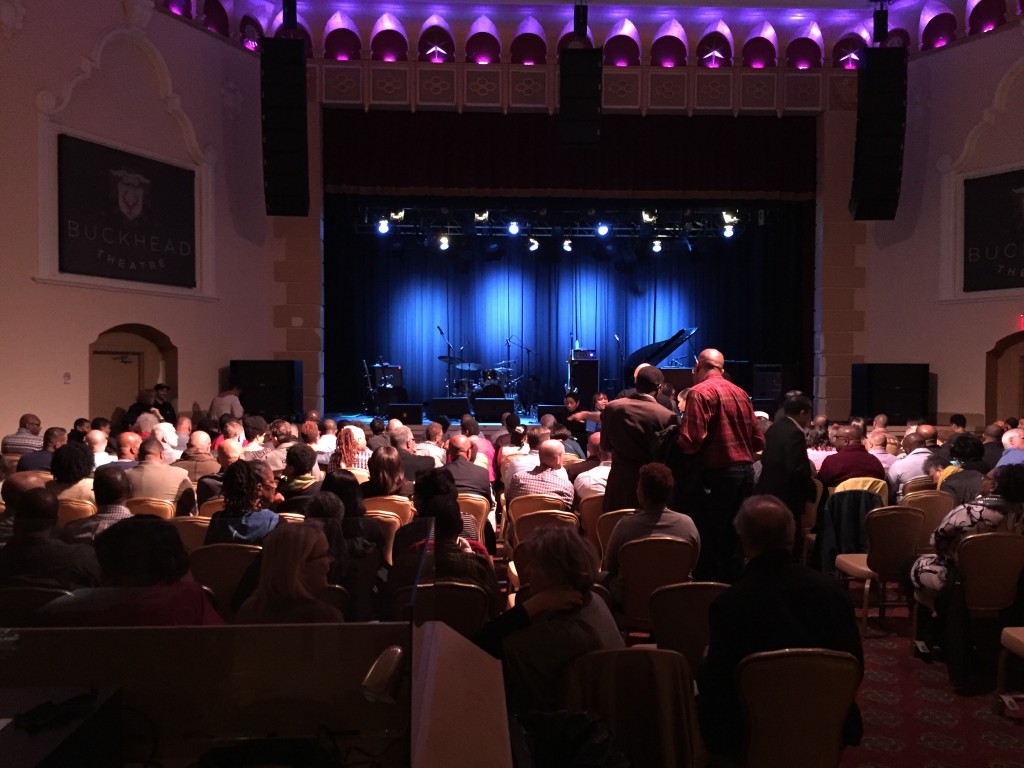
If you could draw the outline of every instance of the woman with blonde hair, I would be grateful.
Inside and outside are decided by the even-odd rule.
[[[258,584],[255,591],[242,605],[237,615],[236,623],[251,624],[302,623],[322,623],[341,622],[345,619],[339,610],[317,598],[316,594],[327,587],[332,558],[331,550],[323,528],[314,524],[301,523],[277,526],[264,540]]]

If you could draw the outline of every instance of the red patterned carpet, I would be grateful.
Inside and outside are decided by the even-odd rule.
[[[903,617],[872,625],[865,643],[865,676],[858,695],[864,721],[865,735],[860,747],[846,750],[841,765],[848,768],[1024,768],[1024,720],[1016,720],[993,714],[994,694],[979,696],[961,696],[956,694],[943,664],[926,662],[911,656],[909,649],[909,621],[904,610]],[[879,637],[880,631],[886,629],[894,633]]]

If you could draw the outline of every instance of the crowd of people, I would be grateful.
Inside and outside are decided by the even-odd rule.
[[[907,482],[923,476],[954,497],[953,509],[934,533],[935,553],[920,557],[907,574],[917,588],[937,595],[948,583],[958,541],[968,533],[1002,528],[1024,531],[1024,431],[1012,420],[991,424],[977,437],[956,414],[942,436],[933,424],[912,422],[898,439],[882,415],[835,424],[813,413],[811,400],[799,392],[786,393],[777,414],[755,413],[748,395],[728,378],[723,353],[709,348],[698,356],[690,389],[669,391],[659,368],[645,364],[635,371],[635,388],[610,399],[601,392],[586,412],[574,394],[566,396],[566,415],[527,426],[511,413],[489,438],[468,413],[456,426],[443,417],[425,427],[421,441],[398,420],[344,423],[308,411],[298,422],[245,415],[235,386],[218,393],[204,419],[176,415],[162,384],[128,410],[121,428],[104,418],[80,419],[70,429],[47,427],[36,414],[22,415],[17,431],[3,438],[2,451],[17,461],[0,486],[6,508],[0,519],[0,586],[32,584],[85,592],[62,608],[60,599],[44,610],[47,622],[201,624],[223,621],[204,592],[188,578],[188,556],[171,522],[128,510],[132,498],[156,498],[171,503],[177,516],[209,516],[204,542],[255,544],[263,548],[230,599],[238,623],[330,622],[395,618],[397,596],[422,579],[425,555],[433,579],[475,584],[487,595],[486,621],[474,639],[503,663],[512,711],[558,709],[560,677],[572,660],[589,651],[623,646],[615,615],[623,587],[618,555],[625,544],[656,535],[687,540],[698,554],[692,578],[733,585],[710,608],[711,639],[705,664],[697,671],[702,730],[709,748],[728,754],[739,748],[742,714],[733,681],[737,664],[748,653],[787,647],[825,647],[863,656],[851,601],[837,579],[799,565],[801,515],[816,493],[815,478],[828,490],[851,478],[874,478],[887,484],[889,503],[897,503]],[[600,557],[579,527],[543,527],[518,545],[525,562],[522,599],[509,599],[502,562],[513,554],[495,535],[510,501],[537,493],[555,498],[565,511],[599,495],[605,511],[636,509],[615,527]],[[416,515],[395,533],[366,510],[366,500],[387,496],[408,498]],[[63,500],[91,502],[96,513],[58,525]],[[486,522],[459,508],[459,494],[478,496],[490,510]],[[342,585],[349,595],[343,612],[323,596],[330,585]],[[861,731],[858,713],[851,711],[845,738],[855,744]]]

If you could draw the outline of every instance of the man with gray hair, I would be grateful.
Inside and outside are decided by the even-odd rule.
[[[852,604],[845,586],[829,577],[795,563],[791,555],[795,529],[793,514],[779,499],[768,494],[747,497],[733,520],[747,564],[733,586],[718,597],[709,607],[710,639],[705,661],[697,670],[699,722],[705,745],[712,753],[736,757],[743,741],[743,712],[736,688],[735,674],[741,659],[753,653],[791,648],[822,648],[851,653],[863,665],[863,651]],[[843,733],[844,745],[858,745],[863,731],[859,710],[854,705],[848,714]]]
[[[434,458],[416,455],[416,445],[411,428],[400,424],[390,430],[390,438],[392,446],[398,450],[405,478],[413,481],[417,480],[435,468]]]
[[[152,430],[152,437],[160,441],[162,448],[162,459],[167,464],[172,464],[181,458],[181,453],[177,448],[178,437],[173,424],[168,422],[159,422]]]
[[[1004,450],[1001,456],[998,460],[995,466],[999,467],[1008,464],[1024,463],[1024,430],[1018,428],[1014,428],[1004,432],[1001,439]]]

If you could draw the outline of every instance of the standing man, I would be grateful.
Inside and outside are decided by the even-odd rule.
[[[608,511],[624,508],[637,508],[637,490],[640,468],[654,459],[659,443],[659,433],[676,422],[676,415],[657,401],[656,396],[665,377],[656,366],[645,365],[636,372],[636,389],[633,394],[612,400],[602,414],[601,447],[610,454],[612,462],[605,492],[603,510]]]
[[[158,383],[153,387],[154,399],[151,406],[150,411],[159,416],[162,421],[166,421],[173,425],[176,421],[176,414],[174,409],[168,399],[168,394],[170,390],[170,386],[163,383]]]
[[[742,502],[754,492],[753,458],[764,446],[764,438],[760,432],[748,394],[724,377],[724,356],[717,349],[706,349],[700,353],[693,370],[694,384],[689,393],[678,442],[683,452],[696,455],[701,463],[701,478],[705,491],[703,508],[693,510],[693,516],[701,535],[702,555],[695,572],[696,579],[732,582],[738,570],[740,560],[737,535],[733,527],[733,520]]]
[[[802,394],[797,394],[785,399],[782,408],[783,414],[765,434],[765,447],[761,458],[762,470],[756,488],[758,494],[771,494],[779,498],[792,513],[798,527],[807,502],[814,500],[815,490],[812,475],[812,465],[807,455],[805,430],[812,420],[811,400]]]

